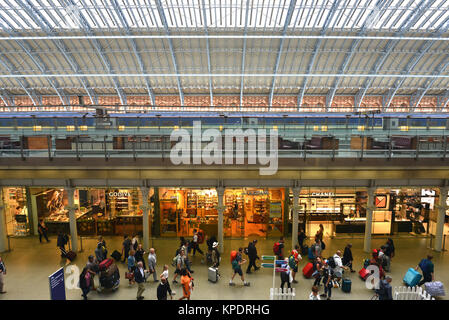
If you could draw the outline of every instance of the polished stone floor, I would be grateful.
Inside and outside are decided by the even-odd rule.
[[[40,244],[37,237],[11,238],[11,245],[12,251],[1,254],[6,264],[8,272],[5,278],[5,286],[6,294],[0,295],[0,299],[49,299],[49,289],[48,276],[59,268],[75,265],[81,268],[86,264],[88,254],[93,254],[96,239],[83,238],[83,250],[73,263],[68,263],[65,259],[61,259],[57,248],[55,238],[50,238],[51,242]],[[193,264],[195,288],[192,294],[192,299],[234,300],[251,299],[269,299],[269,290],[272,284],[272,269],[262,269],[245,277],[252,283],[249,287],[244,287],[239,279],[235,278],[236,286],[230,287],[228,283],[232,274],[229,259],[230,251],[241,246],[246,246],[250,239],[244,240],[225,240],[225,251],[223,255],[220,270],[222,277],[216,285],[207,281],[207,266],[201,263],[201,256],[192,258]],[[390,274],[393,279],[392,286],[401,286],[403,277],[408,268],[416,266],[420,259],[430,252],[428,248],[429,239],[406,235],[394,238],[396,249],[396,256],[393,260]],[[357,271],[361,268],[364,259],[369,256],[363,252],[363,239],[359,237],[355,238],[343,238],[325,239],[326,245],[324,256],[330,256],[338,249],[343,249],[348,242],[353,243],[354,267]],[[135,299],[137,290],[137,285],[130,286],[124,276],[126,266],[122,263],[118,263],[122,281],[119,288],[116,292],[104,293],[91,292],[88,298],[93,300],[102,299],[118,299],[122,300]],[[357,273],[351,273],[347,275],[352,281],[352,290],[350,294],[345,293],[338,289],[333,290],[332,300],[357,299],[367,300],[373,296],[373,291],[366,288],[364,282],[359,278]],[[170,264],[178,244],[178,239],[152,239],[151,244],[156,250],[158,261],[158,275],[162,270],[162,264]],[[449,252],[439,253],[433,252],[434,258],[436,279],[442,281],[449,288]],[[301,272],[297,277],[298,283],[293,285],[296,289],[297,299],[307,299],[310,293],[313,280],[304,278]],[[260,256],[272,254],[272,247],[275,239],[259,240],[258,251]],[[120,250],[122,237],[106,237],[107,246],[110,253],[115,249]],[[146,299],[156,299],[156,290],[157,284],[151,281],[145,284],[146,290],[144,294]],[[68,289],[67,294],[67,299],[81,300],[81,291],[77,289]],[[372,243],[373,247],[379,247],[387,240],[382,237],[373,239]],[[172,289],[180,294],[181,290],[179,285],[172,284]],[[304,257],[300,264],[300,273],[308,258]],[[170,266],[170,279],[172,279],[174,268]],[[276,286],[280,285],[279,275],[276,275]],[[289,250],[291,241],[287,239],[286,243]]]

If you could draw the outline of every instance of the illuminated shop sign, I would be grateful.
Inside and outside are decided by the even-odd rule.
[[[269,191],[261,190],[256,190],[252,191],[246,191],[246,195],[269,195]]]
[[[129,197],[130,195],[130,193],[128,192],[110,192],[108,193],[109,197]]]
[[[313,197],[331,197],[335,196],[335,193],[331,192],[312,192],[311,195]]]

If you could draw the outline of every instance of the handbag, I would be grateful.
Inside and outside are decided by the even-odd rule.
[[[125,272],[125,278],[129,280],[133,280],[134,278],[134,273],[132,272]]]
[[[325,250],[326,246],[324,242],[322,240],[321,245],[321,249],[324,250]]]

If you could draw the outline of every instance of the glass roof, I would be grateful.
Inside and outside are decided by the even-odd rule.
[[[325,25],[326,21],[330,16],[329,30],[347,30],[364,28],[371,30],[394,31],[400,29],[403,24],[410,19],[417,10],[423,10],[418,18],[413,20],[413,25],[408,28],[415,31],[433,31],[449,17],[449,1],[445,0],[328,0],[259,0],[98,0],[0,0],[0,23],[3,28],[17,31],[21,29],[38,30],[50,26],[54,30],[66,30],[81,29],[86,25],[91,29],[146,29],[151,30],[164,28],[163,19],[166,19],[168,28],[175,29],[218,28],[226,28],[229,32],[233,29],[261,30],[268,31],[283,28],[288,21],[287,31],[299,31],[303,29],[322,29]],[[47,23],[44,27],[41,21],[37,21],[32,13],[36,13]],[[330,14],[334,9],[336,14]],[[289,16],[290,5],[292,10]]]

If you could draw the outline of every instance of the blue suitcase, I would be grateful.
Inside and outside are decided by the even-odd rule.
[[[342,287],[341,287],[343,292],[348,293],[352,292],[351,291],[352,281],[349,279],[343,279],[342,282]]]
[[[418,285],[418,284],[421,279],[422,275],[419,273],[413,268],[409,268],[403,279],[404,283],[408,286],[410,287],[414,287]]]
[[[314,260],[315,258],[312,247],[309,247],[308,250],[308,259],[310,260]]]

